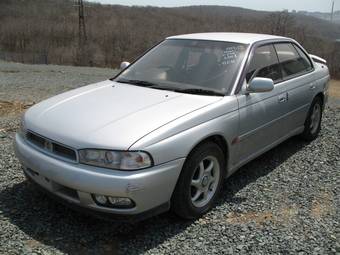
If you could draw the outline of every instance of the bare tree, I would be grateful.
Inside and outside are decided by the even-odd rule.
[[[278,35],[287,36],[289,31],[295,26],[295,22],[294,17],[290,15],[288,11],[284,11],[280,12],[275,12],[271,14],[267,17],[267,24],[269,25],[269,29],[271,34]]]

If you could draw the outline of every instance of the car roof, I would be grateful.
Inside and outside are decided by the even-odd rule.
[[[289,38],[278,36],[264,34],[246,33],[231,33],[217,32],[219,33],[213,32],[215,33],[201,33],[187,34],[168,37],[167,39],[182,39],[203,40],[219,41],[232,42],[246,44],[253,44],[260,41],[269,40],[284,40],[282,39],[288,40],[286,39],[292,40]]]

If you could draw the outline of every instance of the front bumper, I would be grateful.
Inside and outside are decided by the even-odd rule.
[[[119,171],[106,169],[62,161],[45,154],[31,146],[21,135],[17,134],[15,138],[15,148],[16,154],[23,166],[26,175],[42,188],[52,194],[73,205],[103,213],[115,214],[129,216],[135,216],[152,210],[158,208],[168,209],[170,200],[185,159],[179,159],[147,169],[139,171]],[[98,194],[116,197],[127,197],[131,199],[135,202],[135,207],[127,209],[110,208],[97,205],[90,194]]]

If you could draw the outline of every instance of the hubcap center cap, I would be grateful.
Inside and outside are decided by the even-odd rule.
[[[202,182],[201,182],[203,187],[207,186],[209,181],[209,177],[208,176],[204,176],[202,180]]]

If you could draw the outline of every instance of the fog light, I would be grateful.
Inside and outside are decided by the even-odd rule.
[[[105,196],[101,195],[94,195],[94,197],[96,201],[97,203],[98,201],[98,203],[103,205],[107,203],[107,198]]]
[[[133,203],[129,198],[117,197],[108,197],[109,203],[114,207],[126,208],[130,208],[133,207]]]
[[[105,207],[113,208],[117,208],[124,209],[132,208],[136,205],[135,204],[131,199],[123,197],[111,197],[103,195],[96,194],[92,194],[92,197],[97,205]]]

